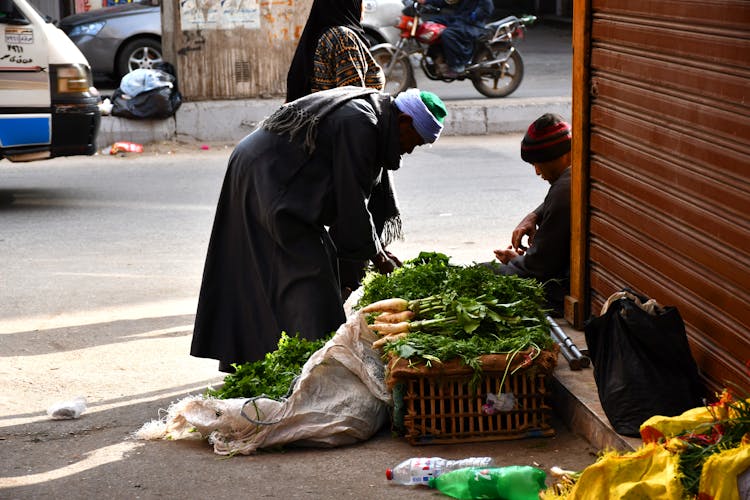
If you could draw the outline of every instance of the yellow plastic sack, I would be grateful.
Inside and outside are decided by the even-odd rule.
[[[595,463],[585,469],[567,496],[567,500],[617,500],[639,500],[643,499],[656,500],[682,500],[684,490],[678,478],[678,455],[673,454],[660,445],[652,443],[645,445],[633,452],[621,455],[614,451],[603,456]]]
[[[641,425],[639,430],[644,443],[658,442],[662,438],[667,439],[689,430],[697,430],[700,432],[699,426],[706,425],[707,430],[715,420],[714,417],[706,407],[698,407],[686,411],[680,415],[672,417],[657,415],[650,418]]]
[[[727,450],[709,457],[704,464],[701,473],[698,500],[745,500],[750,497],[750,492],[746,489],[740,497],[738,482],[738,477],[746,472],[750,472],[750,443],[745,445]],[[744,488],[749,488],[746,483]]]
[[[644,443],[658,442],[662,438],[666,439],[690,431],[696,433],[700,433],[710,430],[710,426],[718,420],[729,418],[734,418],[738,415],[731,409],[727,410],[726,404],[712,407],[699,407],[688,410],[680,415],[673,417],[669,417],[657,415],[650,418],[643,423],[639,430]],[[731,401],[729,393],[725,391],[722,395],[721,401],[727,400]],[[750,398],[745,401],[750,405]]]

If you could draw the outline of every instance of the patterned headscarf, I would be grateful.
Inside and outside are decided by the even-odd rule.
[[[301,35],[287,75],[287,89],[286,102],[290,102],[311,93],[311,83],[314,67],[313,62],[316,48],[320,37],[324,31],[333,26],[344,26],[354,31],[366,43],[364,32],[361,24],[362,6],[362,0],[314,0],[307,22]]]

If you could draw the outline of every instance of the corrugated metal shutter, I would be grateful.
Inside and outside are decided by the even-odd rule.
[[[666,305],[676,305],[686,323],[693,352],[704,375],[718,387],[730,380],[750,391],[750,376],[745,365],[750,357],[750,3],[740,0],[707,1],[592,0],[590,6],[590,94],[588,264],[591,314],[597,314],[608,295],[626,285]]]

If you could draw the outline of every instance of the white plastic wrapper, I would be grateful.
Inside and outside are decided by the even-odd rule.
[[[82,395],[71,400],[58,402],[48,408],[47,413],[52,420],[74,419],[79,418],[82,413],[86,410],[86,399]]]

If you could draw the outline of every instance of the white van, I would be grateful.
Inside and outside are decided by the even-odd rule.
[[[93,86],[90,68],[81,52],[63,32],[43,18],[27,0],[0,0],[0,32],[3,38],[0,42],[0,158],[7,158],[13,161],[27,161],[59,156],[90,155],[96,151],[96,138],[100,125],[99,94]]]

